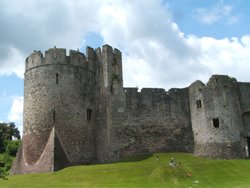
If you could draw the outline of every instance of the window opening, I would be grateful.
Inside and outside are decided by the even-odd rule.
[[[202,104],[201,105],[201,100],[197,100],[196,103],[197,108],[201,108]]]
[[[92,109],[89,109],[88,107],[87,112],[87,120],[91,120],[92,113]]]
[[[53,123],[55,123],[55,117],[56,113],[55,115],[55,109],[53,112]]]
[[[59,79],[59,75],[57,73],[56,75],[56,84],[58,84]]]
[[[220,124],[219,126],[219,118],[214,118],[213,121],[213,125],[215,128],[219,128]]]

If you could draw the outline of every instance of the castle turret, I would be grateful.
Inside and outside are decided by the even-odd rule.
[[[12,170],[14,174],[18,173],[45,172],[52,171],[63,168],[65,166],[75,164],[83,164],[93,162],[95,153],[94,133],[95,103],[95,67],[96,56],[88,53],[87,59],[84,54],[80,52],[71,50],[69,56],[66,55],[66,49],[52,48],[45,52],[45,56],[40,52],[34,52],[26,59],[26,65],[24,91],[24,128],[22,146],[18,155],[18,165],[14,166]]]
[[[100,92],[99,106],[99,110],[97,122],[97,158],[98,162],[105,162],[117,160],[116,151],[119,147],[119,141],[113,137],[112,133],[116,131],[116,129],[121,129],[123,112],[125,111],[125,94],[123,86],[122,69],[122,54],[118,49],[114,49],[108,45],[104,45],[102,48],[97,50],[97,55],[101,63],[100,78]]]
[[[240,158],[245,157],[243,133],[242,135],[243,130],[240,105],[238,85],[236,79],[225,76],[213,75],[206,85],[199,81],[194,82],[189,88],[189,95],[191,114],[192,127],[195,141],[194,153],[198,155],[219,158]]]

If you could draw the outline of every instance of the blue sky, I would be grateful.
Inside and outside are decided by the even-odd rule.
[[[181,31],[187,34],[194,34],[200,37],[205,36],[210,36],[214,37],[218,39],[228,37],[238,37],[249,34],[250,27],[247,23],[250,17],[249,8],[250,2],[243,0],[227,0],[223,1],[219,0],[211,0],[207,1],[201,0],[182,0],[178,1],[174,0],[168,0],[164,1],[169,5],[169,8],[173,15],[173,21],[177,23]],[[207,23],[201,22],[197,17],[197,9],[203,9],[208,10],[204,16],[210,14],[218,18],[213,20],[215,22]],[[227,16],[224,9],[224,12],[222,7],[228,6],[230,8],[230,12]],[[232,23],[229,22],[230,18],[237,19]]]
[[[250,28],[249,23],[250,17],[248,7],[250,7],[250,1],[242,0],[160,0],[130,1],[108,0],[77,1],[57,0],[26,0],[25,4],[18,0],[1,0],[0,5],[0,23],[2,27],[0,33],[0,121],[14,121],[21,129],[22,123],[23,85],[24,63],[26,57],[34,50],[44,51],[54,46],[70,49],[79,49],[84,52],[86,46],[97,47],[107,43],[121,50],[123,54],[124,85],[138,87],[159,87],[167,89],[174,87],[186,87],[199,78],[205,83],[212,74],[225,74],[235,77],[240,81],[249,82],[250,60]]]

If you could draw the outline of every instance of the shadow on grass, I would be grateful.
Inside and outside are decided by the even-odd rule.
[[[118,161],[116,162],[136,162],[145,160],[153,156],[153,154],[142,154],[133,156],[127,157],[125,157]]]

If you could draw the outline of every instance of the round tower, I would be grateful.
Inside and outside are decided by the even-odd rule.
[[[51,165],[46,159],[43,166],[50,165],[51,171],[61,168],[68,165],[76,164],[89,163],[93,160],[95,147],[93,133],[94,129],[95,103],[94,105],[95,85],[95,71],[96,65],[95,60],[95,52],[90,48],[87,49],[87,60],[84,54],[77,51],[71,51],[68,57],[65,49],[53,48],[45,52],[45,57],[39,50],[32,53],[26,60],[26,66],[24,90],[24,113],[23,152],[23,159],[25,164],[32,166],[39,164],[44,160],[44,154],[51,152]]]
[[[195,141],[194,154],[202,156],[206,156],[214,158],[241,158],[245,157],[242,121],[240,111],[240,106],[238,85],[236,79],[225,76],[213,75],[205,86],[201,81],[194,82],[189,88],[189,95],[191,114],[192,127]]]

